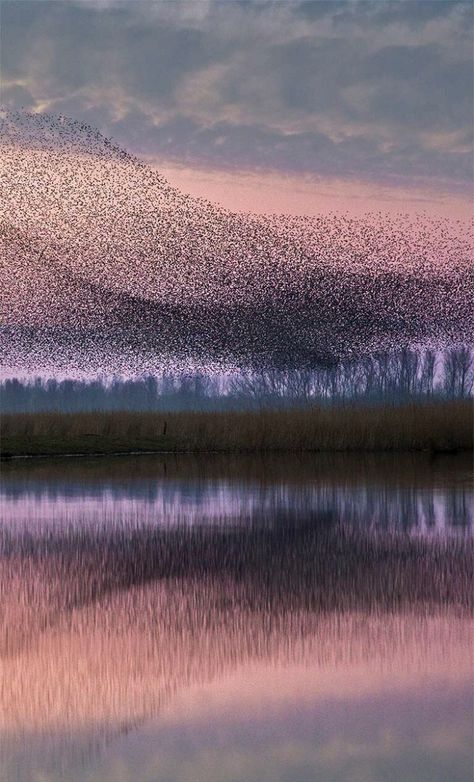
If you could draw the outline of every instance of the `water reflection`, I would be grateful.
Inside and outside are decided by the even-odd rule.
[[[225,460],[163,459],[51,462],[8,465],[3,475],[4,514],[0,537],[0,706],[1,778],[7,782],[234,782],[279,782],[419,780],[467,782],[471,777],[471,713],[472,492],[469,460],[387,459],[381,460],[319,459]]]
[[[223,523],[266,523],[322,516],[355,525],[439,532],[471,525],[474,517],[474,498],[470,455],[432,459],[427,457],[319,455],[315,457],[227,458],[218,456],[201,459],[194,457],[151,457],[103,459],[77,459],[43,463],[39,460],[5,465],[0,493],[3,526],[21,527],[77,525],[116,525],[120,522],[159,525]]]

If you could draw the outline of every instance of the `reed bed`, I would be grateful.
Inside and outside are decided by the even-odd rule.
[[[232,451],[262,452],[269,451],[423,451],[441,452],[473,449],[473,408],[471,399],[408,404],[401,406],[352,406],[247,412],[187,412],[163,413],[141,412],[45,413],[5,414],[0,421],[1,452],[3,456],[16,455],[83,453],[109,453],[143,451],[175,451],[179,452]]]

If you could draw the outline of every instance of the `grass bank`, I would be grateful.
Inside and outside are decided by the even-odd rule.
[[[0,420],[1,456],[84,454],[104,454],[139,451],[168,451],[185,452],[218,451],[224,452],[303,451],[423,451],[441,452],[473,449],[473,407],[470,400],[462,400],[393,406],[316,408],[275,411],[208,413],[147,413],[121,412],[4,414]]]

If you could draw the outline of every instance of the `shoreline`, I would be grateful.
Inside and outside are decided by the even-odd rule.
[[[381,448],[350,448],[340,449],[330,448],[296,449],[292,448],[268,449],[195,449],[131,450],[109,451],[58,451],[30,453],[0,453],[0,462],[7,462],[34,459],[63,458],[112,458],[136,456],[150,456],[221,455],[237,456],[254,455],[304,455],[335,454],[429,454],[435,456],[465,454],[473,452],[473,447],[455,448],[401,448],[397,449]]]

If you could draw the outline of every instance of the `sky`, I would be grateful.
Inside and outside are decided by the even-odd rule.
[[[38,112],[61,113],[91,124],[160,170],[173,184],[194,195],[206,197],[238,211],[310,213],[338,210],[360,213],[379,208],[389,212],[424,212],[465,218],[470,210],[472,175],[472,3],[461,0],[336,0],[279,2],[228,0],[203,0],[162,2],[101,0],[1,0],[1,102],[8,107]]]

